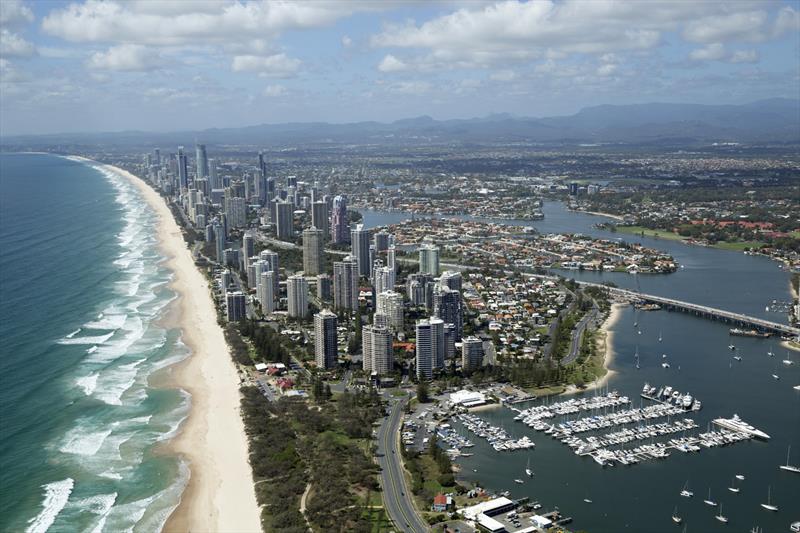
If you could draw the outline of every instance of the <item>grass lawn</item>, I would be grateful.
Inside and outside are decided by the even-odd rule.
[[[759,248],[765,244],[764,242],[756,241],[742,241],[738,242],[718,242],[711,247],[727,250],[742,251],[747,248]]]
[[[644,232],[644,236],[651,237],[663,238],[663,239],[679,241],[686,240],[681,236],[671,231],[663,230],[658,230],[647,228],[640,226],[626,226],[618,225],[616,227],[617,233],[623,233],[637,235],[641,236]]]

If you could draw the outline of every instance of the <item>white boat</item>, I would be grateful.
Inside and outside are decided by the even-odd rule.
[[[662,354],[662,359],[666,359],[667,358],[667,354],[665,353]]]
[[[795,521],[797,522],[793,522],[790,526],[790,529],[791,531],[796,533],[800,532],[800,521]]]
[[[771,357],[775,357],[773,356],[775,355],[771,350],[767,352],[767,355]]]
[[[714,507],[717,506],[717,502],[713,501],[711,498],[711,490],[709,486],[708,496],[709,497],[703,501],[706,505]]]
[[[782,361],[783,364],[788,365],[792,365],[794,364],[789,355],[787,351],[787,358],[783,360]]]
[[[730,343],[729,348],[730,350],[734,350],[736,349],[735,345],[731,344]]]
[[[673,522],[677,524],[679,524],[682,522],[682,518],[677,514],[677,506],[676,506],[673,513],[672,517],[671,517]]]
[[[772,376],[775,380],[779,380],[780,378],[780,376],[776,374],[772,374]]]
[[[800,385],[797,385],[792,388],[795,390],[800,391]]]
[[[588,498],[584,498],[583,500],[584,502],[590,504],[594,502],[592,500]]]
[[[787,450],[787,456],[786,465],[781,465],[778,467],[782,470],[783,470],[796,473],[800,473],[800,466],[798,466],[790,465],[789,461],[790,455],[790,451],[791,447],[789,446]]]
[[[736,479],[741,481],[745,480],[745,476],[741,474],[738,474],[734,477],[736,477]]]
[[[658,342],[662,342],[663,339],[661,331],[660,330],[659,335]]]
[[[743,361],[742,360],[742,357],[738,356],[734,356],[733,359],[739,362]]]
[[[755,428],[741,419],[737,414],[734,414],[732,418],[728,419],[724,418],[719,418],[712,421],[714,424],[727,429],[738,432],[746,433],[762,440],[769,440],[770,436],[764,432]]]
[[[525,470],[525,472],[528,477],[532,477],[533,476],[533,472],[530,468],[530,459],[528,458],[527,466]]]
[[[665,369],[670,368],[670,364],[666,362],[663,362],[661,366]]]
[[[728,487],[729,492],[738,493],[740,492],[740,488],[736,487],[735,477],[732,484],[732,486]]]
[[[519,479],[514,479],[514,482],[519,484],[523,484],[524,482],[523,480]]]
[[[778,506],[774,505],[771,504],[771,486],[769,486],[768,489],[768,499],[767,503],[763,503],[762,502],[761,507],[765,509],[773,512],[777,512],[778,510]]]
[[[689,486],[688,479],[680,493],[680,496],[689,498],[693,496],[693,492],[689,490],[688,489],[688,484]]]
[[[719,508],[719,512],[715,517],[717,520],[723,523],[727,523],[728,522],[728,518],[723,515],[722,514],[722,507],[720,504]]]

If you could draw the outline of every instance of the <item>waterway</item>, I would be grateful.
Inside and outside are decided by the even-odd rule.
[[[609,387],[629,396],[638,407],[643,382],[658,386],[666,384],[696,396],[703,404],[703,410],[692,415],[704,432],[710,419],[737,414],[773,437],[769,442],[750,441],[688,454],[675,451],[669,458],[630,466],[599,467],[591,458],[578,458],[567,446],[512,419],[515,413],[503,407],[478,413],[480,417],[511,432],[517,439],[526,433],[537,443],[534,451],[494,452],[483,439],[474,438],[473,457],[460,459],[463,478],[495,491],[512,490],[512,497],[529,497],[574,518],[573,529],[597,532],[635,531],[640,532],[683,531],[670,520],[676,504],[688,532],[747,531],[758,525],[766,532],[787,531],[790,523],[800,519],[800,476],[777,469],[786,460],[787,445],[793,448],[792,464],[800,464],[800,393],[791,388],[800,383],[800,358],[794,353],[795,365],[787,366],[780,361],[788,355],[773,338],[769,340],[729,337],[727,325],[683,314],[663,311],[637,312],[627,307],[612,330],[615,357],[609,368],[617,372],[609,381]],[[671,241],[625,235],[624,239],[670,252],[684,268],[671,275],[640,275],[560,271],[562,275],[590,281],[612,281],[619,286],[749,314],[777,321],[785,321],[785,316],[764,310],[770,300],[789,300],[788,274],[769,259]],[[560,203],[545,203],[545,220],[532,222],[510,221],[506,223],[532,225],[542,232],[578,232],[604,238],[617,238],[621,236],[592,226],[604,218],[569,211]],[[408,214],[361,211],[368,227],[397,222]],[[717,510],[703,504],[709,487],[731,522],[726,526],[713,518]],[[768,485],[772,487],[772,500],[781,510],[772,514],[759,506],[766,501]],[[747,476],[738,495],[727,490],[737,473]],[[678,493],[687,481],[696,495],[692,498],[681,498]],[[523,474],[528,457],[536,475],[530,480]],[[727,346],[733,342],[742,361],[736,362]],[[633,355],[638,347],[641,369],[636,369]],[[667,354],[670,369],[662,368],[662,354]],[[525,485],[515,484],[514,478],[525,478]]]

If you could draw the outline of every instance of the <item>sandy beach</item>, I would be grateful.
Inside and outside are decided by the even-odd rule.
[[[612,347],[613,341],[613,332],[610,328],[614,326],[621,316],[621,312],[626,304],[614,303],[610,307],[609,315],[598,330],[597,347],[604,355],[604,360],[603,365],[606,370],[606,375],[587,384],[585,388],[580,390],[574,387],[568,389],[563,394],[582,392],[604,387],[608,381],[616,372],[608,368],[613,361],[615,354]]]
[[[575,212],[591,215],[609,218],[619,221],[623,221],[625,219],[621,216],[602,212],[575,210]]]
[[[92,162],[124,177],[137,187],[149,205],[159,215],[158,236],[161,249],[174,276],[171,288],[179,295],[169,316],[182,331],[182,340],[191,350],[191,356],[171,369],[174,385],[191,393],[191,410],[178,435],[167,447],[187,460],[192,474],[179,504],[165,524],[164,531],[225,532],[261,532],[259,507],[256,501],[252,473],[248,460],[247,441],[240,413],[239,379],[221,328],[217,323],[215,307],[211,299],[207,280],[196,267],[178,226],[165,201],[141,179],[119,168]]]

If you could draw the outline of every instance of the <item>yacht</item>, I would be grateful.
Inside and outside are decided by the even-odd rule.
[[[530,467],[530,459],[528,458],[527,466],[525,470],[525,472],[528,477],[532,477],[533,476],[533,472]]]
[[[743,361],[742,360],[742,357],[738,356],[734,356],[733,359],[739,362]]]
[[[672,521],[677,524],[679,524],[682,522],[682,518],[679,516],[678,515],[677,510],[677,506],[676,506],[673,513],[672,517]]]
[[[661,331],[659,333],[658,342],[662,342],[663,339]]]
[[[715,517],[717,520],[723,523],[727,523],[728,522],[728,518],[723,515],[722,514],[722,507],[720,504],[719,508],[719,512]]]
[[[665,353],[662,354],[662,359],[666,359],[667,358],[667,354]]]
[[[793,522],[790,526],[790,530],[795,533],[800,532],[800,521],[795,521],[797,522]]]
[[[772,374],[772,376],[775,380],[779,380],[780,378],[780,376],[776,374]]]
[[[709,487],[707,499],[703,500],[706,505],[714,507],[718,505],[717,502],[713,501],[711,498],[711,491],[710,487]]]
[[[736,349],[735,345],[731,344],[728,346],[730,350],[734,350]]]
[[[792,365],[794,364],[789,355],[787,351],[787,358],[783,360],[782,361],[783,364],[788,365]]]
[[[786,465],[781,465],[778,467],[782,470],[783,470],[796,473],[800,473],[800,466],[796,466],[792,465],[789,464],[790,452],[791,447],[789,446],[787,450],[787,456]]]
[[[745,422],[735,413],[732,418],[728,419],[724,418],[718,418],[711,421],[716,425],[729,430],[748,434],[756,438],[764,440],[769,440],[770,436],[764,432],[755,428],[751,425]]]
[[[584,498],[583,500],[584,502],[590,504],[594,502],[592,500],[588,498]]]
[[[666,368],[664,369],[670,368],[670,364],[666,362],[663,362],[661,366],[663,367],[661,368]]]
[[[741,474],[737,474],[735,477],[736,479],[741,481],[745,480],[745,476]]]
[[[775,355],[771,350],[767,352],[767,355],[771,357],[775,357],[773,356]]]
[[[732,485],[733,486],[728,487],[729,492],[738,493],[740,492],[740,490],[737,486],[736,488],[736,482],[734,478]]]
[[[514,479],[514,482],[519,484],[523,484],[524,482],[523,480],[519,479]]]
[[[763,503],[762,502],[761,507],[765,509],[773,512],[777,512],[778,510],[778,506],[771,504],[771,486],[769,486],[768,489],[768,499],[767,503]]]
[[[680,496],[689,498],[693,496],[693,492],[689,490],[688,489],[688,479],[680,493]]]

